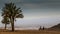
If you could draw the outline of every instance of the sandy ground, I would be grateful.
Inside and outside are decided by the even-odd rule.
[[[18,30],[13,32],[9,31],[0,31],[0,34],[60,34],[60,31],[51,31],[43,30],[37,31],[39,30]]]

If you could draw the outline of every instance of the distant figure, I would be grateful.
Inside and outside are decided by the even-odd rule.
[[[39,29],[40,31],[41,29],[41,25]]]
[[[45,29],[43,25],[43,31]]]

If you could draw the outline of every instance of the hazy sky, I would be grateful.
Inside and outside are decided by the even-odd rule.
[[[4,3],[8,3],[12,1],[13,2],[14,2],[17,7],[21,7],[21,8],[23,12],[24,18],[22,19],[17,19],[16,24],[15,22],[15,26],[16,26],[20,27],[18,26],[22,27],[40,27],[41,26],[50,27],[59,23],[60,23],[60,0],[0,0],[0,8],[1,9],[2,9],[4,5]],[[2,26],[4,25],[0,23],[1,27]],[[1,17],[0,15],[0,19],[3,19]],[[0,10],[0,14],[1,12],[1,10]]]

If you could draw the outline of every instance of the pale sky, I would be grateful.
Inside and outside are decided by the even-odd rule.
[[[24,18],[23,19],[17,19],[17,21],[15,22],[15,26],[17,26],[17,27],[32,27],[33,28],[33,27],[36,27],[36,28],[41,26],[43,26],[48,28],[51,27],[57,24],[60,23],[60,0],[11,0],[12,2],[14,2],[17,7],[21,7],[22,11],[23,11]],[[10,2],[10,0],[0,0],[0,12],[1,12],[1,9],[4,7],[4,3],[9,3]],[[2,27],[3,25],[2,23],[0,23],[1,26],[0,27]],[[0,16],[0,19],[1,19],[0,21],[2,20],[1,16]],[[0,13],[1,14],[1,13]]]

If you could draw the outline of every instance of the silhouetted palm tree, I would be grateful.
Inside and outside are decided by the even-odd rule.
[[[5,23],[5,29],[6,31],[7,24],[11,24],[9,23],[9,19],[5,16],[4,15],[2,22],[4,25]]]
[[[2,16],[5,16],[6,14],[6,18],[7,16],[10,20],[12,28],[12,31],[14,31],[14,22],[16,18],[23,18],[24,17],[22,13],[21,8],[17,8],[15,4],[14,6],[14,3],[10,2],[12,3],[6,3],[4,8],[3,9]]]
[[[41,26],[40,25],[39,30],[41,30]]]
[[[45,29],[43,25],[43,31]]]

